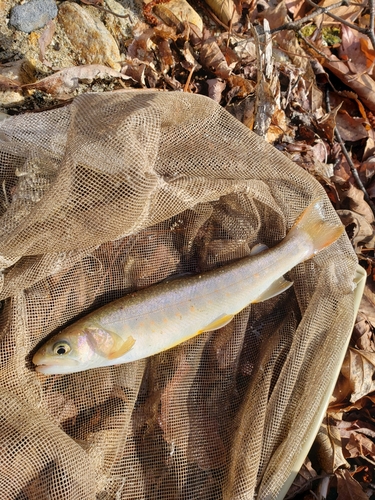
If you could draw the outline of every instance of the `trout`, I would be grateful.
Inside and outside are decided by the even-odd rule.
[[[282,276],[298,264],[312,257],[338,239],[345,229],[339,221],[332,223],[325,220],[323,213],[323,198],[318,198],[302,212],[285,238],[274,247],[248,256],[217,269],[193,276],[178,278],[169,282],[162,282],[116,300],[96,310],[62,330],[44,343],[32,358],[38,372],[45,374],[66,374],[139,360],[169,349],[201,333],[216,330],[228,324],[236,314],[250,304],[272,298],[289,288],[293,284]]]

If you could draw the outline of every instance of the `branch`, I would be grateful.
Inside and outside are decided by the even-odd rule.
[[[367,192],[365,187],[362,182],[351,158],[347,150],[343,140],[340,133],[335,126],[334,133],[335,131],[335,136],[341,148],[341,150],[349,166],[354,179],[358,187],[364,194],[364,199],[370,207],[375,216],[375,205],[369,196]],[[325,95],[325,97],[327,112],[330,112],[331,110],[329,98],[329,91],[327,88]]]
[[[317,9],[311,13],[298,21],[292,22],[287,23],[277,28],[270,30],[270,34],[284,30],[290,30],[297,31],[301,28],[304,23],[309,22],[320,15],[324,14],[328,14],[329,11],[340,7],[349,5],[349,0],[343,0],[326,7],[319,7],[311,2]]]
[[[370,26],[367,28],[363,28],[357,25],[345,20],[334,14],[329,12],[326,12],[327,15],[338,22],[347,26],[352,29],[357,31],[369,37],[375,51],[375,44],[374,25],[375,9],[374,0],[369,0],[370,18]],[[314,7],[319,7],[311,0],[306,0],[310,5]],[[345,4],[349,6],[349,3]],[[360,6],[362,5],[357,5]]]

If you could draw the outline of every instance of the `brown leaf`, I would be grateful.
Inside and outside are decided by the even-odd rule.
[[[205,0],[205,1],[216,15],[222,22],[228,26],[231,20],[234,20],[231,22],[237,22],[239,18],[239,11],[236,7],[235,3],[231,0]]]
[[[312,482],[317,475],[317,473],[313,467],[311,462],[309,458],[307,457],[304,462],[287,494],[286,500],[294,498],[298,494],[310,489]]]
[[[16,81],[4,76],[0,75],[0,90],[5,90],[3,91],[12,90],[18,91],[21,90],[21,85]]]
[[[363,9],[361,8],[362,0],[354,0],[348,5],[343,6],[332,10],[331,12],[345,20],[352,22],[356,20],[361,13]],[[315,20],[315,22],[318,26],[322,23],[332,24],[332,18],[325,14],[326,15],[318,16]],[[335,0],[322,0],[324,1],[314,3],[319,3],[319,7],[320,6],[326,7],[333,4],[337,1]],[[358,6],[355,5],[357,2]]]
[[[375,374],[375,353],[371,352],[362,351],[349,347],[342,366],[341,371],[344,377],[350,381],[351,389],[351,394],[350,401],[355,402],[364,396],[375,390],[375,380],[373,379]]]
[[[225,89],[226,87],[226,83],[221,80],[217,78],[213,79],[210,79],[206,80],[206,82],[208,86],[208,96],[216,102],[220,103],[220,102],[222,98],[222,93]]]
[[[350,240],[356,253],[360,253],[363,247],[367,246],[370,248],[375,245],[375,237],[373,228],[369,222],[361,215],[349,210],[338,210],[337,212],[342,222],[346,228],[347,233]]]
[[[374,215],[371,209],[367,203],[364,199],[364,195],[363,191],[356,187],[353,183],[349,183],[349,189],[345,193],[346,197],[349,198],[349,203],[350,209],[358,214],[363,216],[366,220],[366,221],[370,223],[374,222]]]
[[[339,58],[345,60],[349,68],[353,74],[368,72],[369,67],[366,54],[362,50],[360,41],[361,35],[356,31],[345,25],[341,25],[341,44],[338,50]]]
[[[332,417],[328,416],[324,420],[320,428],[315,441],[316,452],[319,462],[319,464],[324,471],[328,473],[331,473],[343,466],[350,467],[343,455],[340,431],[335,424],[336,422]]]
[[[335,74],[342,82],[344,84],[351,88],[368,108],[370,110],[374,112],[375,110],[375,82],[370,75],[366,73],[358,74],[354,74],[350,69],[347,63],[340,60],[326,49],[328,58],[323,60],[323,65]]]
[[[368,133],[365,127],[366,121],[361,117],[354,117],[350,115],[346,110],[340,110],[336,118],[336,124],[341,136],[344,141],[349,141],[354,142],[368,137]]]
[[[213,72],[216,76],[220,78],[227,79],[230,75],[232,71],[229,67],[227,63],[224,55],[220,49],[217,43],[215,38],[211,37],[211,38],[205,40],[203,43],[201,48],[199,61],[205,68]]]
[[[363,350],[370,352],[375,352],[374,330],[370,322],[366,316],[363,312],[359,312],[357,316],[356,322],[352,334],[352,339],[358,349]],[[364,295],[362,298],[361,305],[365,302],[368,302],[368,300]],[[375,311],[374,307],[371,308]]]
[[[75,66],[64,69],[35,83],[24,85],[21,88],[32,89],[38,89],[53,95],[58,96],[62,94],[66,94],[73,91],[77,88],[79,81],[91,81],[96,78],[102,78],[111,77],[125,79],[129,79],[130,77],[116,71],[103,65],[93,64],[94,65]]]
[[[347,451],[348,458],[354,458],[364,456],[374,460],[375,456],[375,444],[370,438],[363,434],[359,432],[351,432],[348,443],[344,446]]]
[[[332,145],[334,138],[334,132],[336,125],[336,117],[341,105],[340,105],[323,116],[322,118],[317,121],[317,129],[318,133],[323,132],[323,137],[326,137]]]
[[[344,469],[338,469],[335,473],[337,481],[337,491],[338,493],[337,500],[368,500],[368,496],[364,492],[360,484],[353,478],[348,470]]]
[[[50,20],[47,24],[45,29],[42,33],[39,39],[39,60],[48,67],[52,67],[52,64],[48,62],[45,58],[45,53],[46,49],[51,42],[53,38],[56,28],[56,26],[53,20]]]
[[[255,88],[251,81],[239,75],[230,75],[227,80],[231,88],[232,89],[236,88],[236,97],[243,98],[247,97],[250,94],[254,92]]]

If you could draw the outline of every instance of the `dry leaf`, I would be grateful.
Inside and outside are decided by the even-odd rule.
[[[367,203],[364,199],[364,195],[363,191],[358,188],[351,182],[349,184],[349,189],[345,193],[346,197],[349,198],[349,203],[350,209],[358,214],[363,216],[367,222],[372,223],[374,222],[374,215],[371,209]]]
[[[205,40],[202,44],[199,61],[205,68],[213,72],[216,76],[220,78],[227,79],[230,75],[232,71],[227,63],[224,55],[220,49],[214,37],[212,37]]]
[[[373,352],[360,351],[351,347],[349,347],[342,366],[341,371],[344,377],[350,381],[351,389],[351,394],[350,401],[355,402],[364,396],[375,390],[375,382],[374,378],[375,374],[375,353]]]
[[[50,20],[47,24],[45,29],[42,33],[39,39],[39,50],[40,48],[39,56],[39,60],[48,67],[52,68],[52,64],[48,62],[45,58],[45,53],[46,49],[51,42],[53,38],[56,28],[56,26],[53,20]]]
[[[41,90],[55,96],[72,92],[77,88],[79,82],[82,81],[90,82],[94,79],[99,78],[105,78],[109,77],[120,78],[125,80],[131,78],[104,65],[94,64],[93,65],[73,66],[62,70],[37,82],[31,84],[23,85],[23,88]]]
[[[345,469],[340,469],[335,472],[337,482],[337,491],[338,493],[337,500],[368,500],[368,496],[364,492],[360,484],[351,476],[349,471]]]
[[[353,74],[368,72],[373,63],[369,64],[367,55],[362,51],[361,42],[362,35],[345,25],[341,25],[341,44],[338,50],[339,58],[346,61],[346,63]]]
[[[317,477],[317,473],[313,467],[311,462],[309,458],[307,457],[304,462],[287,494],[285,500],[292,499],[298,494],[310,489],[313,481]]]
[[[0,76],[0,90],[4,90],[5,91],[9,90],[20,91],[21,89],[21,85],[16,81],[1,75]]]
[[[332,10],[331,12],[345,20],[352,22],[356,20],[363,10],[361,7],[363,4],[362,0],[354,0],[348,5],[344,5]],[[327,15],[318,16],[315,20],[316,25],[320,25],[322,23],[331,25],[337,22]],[[324,0],[320,2],[314,2],[320,5],[319,6],[323,7],[327,7],[335,3],[337,0]],[[354,4],[359,4],[358,7]]]
[[[375,110],[375,82],[370,75],[366,73],[362,74],[353,74],[347,63],[340,60],[333,54],[329,52],[328,58],[323,60],[323,66],[327,68],[339,78],[342,82],[344,84],[351,88],[358,96],[362,101],[364,105],[368,107],[368,109],[374,112]],[[328,52],[327,48],[325,52]]]
[[[350,115],[346,110],[341,110],[336,117],[336,124],[341,136],[344,141],[348,141],[352,142],[360,140],[368,137],[368,133],[365,127],[367,121],[360,117],[354,117]]]
[[[222,98],[222,93],[225,89],[226,87],[226,83],[221,80],[217,78],[213,79],[210,79],[206,80],[206,82],[208,86],[208,96],[215,101],[219,103],[221,103],[220,102]]]
[[[352,243],[354,249],[356,253],[360,253],[363,247],[367,246],[371,248],[375,245],[375,236],[373,228],[369,222],[362,216],[356,213],[349,210],[338,210],[337,212],[342,222],[346,228],[347,233]]]
[[[352,339],[355,343],[355,345],[358,349],[370,352],[375,352],[374,331],[371,323],[363,312],[359,312],[357,316],[356,322],[353,331],[352,335]],[[368,304],[368,300],[364,295],[362,298],[361,305],[366,301]],[[371,303],[370,308],[375,311],[374,307]]]
[[[316,453],[321,467],[325,472],[330,473],[334,472],[337,469],[342,466],[349,467],[348,463],[344,457],[342,449],[340,430],[335,426],[335,421],[332,417],[327,416],[321,425],[315,441]]]
[[[237,10],[235,3],[231,0],[205,0],[214,13],[222,22],[228,26],[232,20],[233,24],[239,20],[239,10]]]

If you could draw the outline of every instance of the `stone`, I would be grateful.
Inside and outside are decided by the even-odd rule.
[[[9,23],[12,26],[16,29],[28,33],[43,28],[48,22],[57,16],[58,10],[54,0],[30,0],[29,2],[14,6],[11,11]]]
[[[115,40],[100,20],[92,17],[87,10],[77,4],[69,2],[65,2],[60,5],[58,17],[59,24],[62,26],[73,48],[83,64],[101,64],[109,66],[117,71],[121,69],[119,62],[121,58],[119,50]]]

